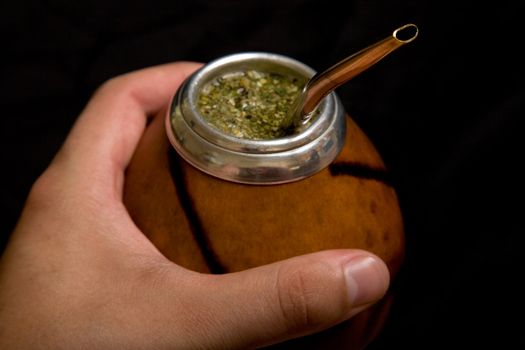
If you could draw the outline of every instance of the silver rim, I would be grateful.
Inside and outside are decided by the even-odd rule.
[[[248,184],[276,184],[296,181],[312,175],[326,167],[338,154],[343,146],[345,131],[344,110],[338,97],[333,93],[326,97],[319,107],[319,116],[304,130],[297,134],[273,140],[246,140],[227,135],[207,124],[199,113],[195,102],[200,88],[207,82],[216,77],[230,71],[252,68],[277,70],[298,75],[306,79],[315,73],[311,68],[291,58],[275,54],[254,52],[230,55],[211,62],[189,77],[174,96],[166,117],[166,129],[169,140],[179,154],[189,163],[206,173],[225,180]]]

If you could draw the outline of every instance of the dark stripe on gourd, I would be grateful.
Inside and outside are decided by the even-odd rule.
[[[211,247],[211,244],[205,233],[191,197],[188,193],[181,164],[182,160],[171,147],[168,152],[169,165],[171,176],[175,185],[176,191],[182,206],[190,225],[191,230],[198,245],[202,253],[204,259],[211,273],[216,274],[221,274],[227,272],[223,265],[220,262],[218,257]]]
[[[388,173],[385,169],[379,168],[374,168],[362,163],[352,162],[335,162],[329,165],[329,171],[332,176],[337,176],[346,175],[355,177],[365,179],[375,180],[389,186],[392,186],[392,181]]]

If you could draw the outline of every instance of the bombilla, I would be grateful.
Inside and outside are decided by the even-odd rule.
[[[337,63],[323,72],[315,75],[309,80],[296,100],[286,122],[283,126],[288,127],[298,128],[306,124],[312,118],[314,110],[324,97],[338,87],[372,66],[393,51],[405,44],[412,42],[418,36],[418,29],[416,25],[412,24],[407,24],[398,28],[388,37],[348,57]]]

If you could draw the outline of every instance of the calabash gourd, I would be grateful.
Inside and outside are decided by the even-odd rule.
[[[243,270],[295,256],[326,249],[357,248],[373,252],[386,261],[393,281],[402,264],[404,253],[404,239],[402,218],[395,191],[390,182],[384,164],[374,146],[350,117],[346,118],[347,128],[345,144],[340,154],[327,168],[303,180],[279,185],[245,185],[217,179],[198,170],[179,157],[169,142],[164,127],[164,112],[149,124],[127,169],[125,182],[124,201],[131,216],[141,230],[168,259],[188,269],[205,273],[225,273]],[[320,333],[286,342],[273,348],[300,349],[334,348],[341,349],[362,349],[375,338],[385,322],[392,300],[390,291],[381,301],[348,321]]]

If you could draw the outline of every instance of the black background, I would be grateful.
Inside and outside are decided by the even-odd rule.
[[[518,0],[482,4],[472,1],[287,1],[80,1],[52,0],[5,2],[0,3],[0,58],[1,148],[1,235],[2,249],[15,224],[31,184],[46,167],[68,133],[70,127],[97,86],[113,76],[152,65],[181,60],[206,62],[223,55],[243,51],[265,51],[289,55],[319,71],[383,37],[402,24],[413,22],[421,28],[419,38],[337,90],[348,112],[375,144],[388,167],[398,193],[406,227],[407,259],[396,285],[397,297],[390,319],[380,338],[371,345],[371,349],[454,347],[458,345],[504,348],[525,346],[523,327],[524,298],[523,277],[523,194],[520,164],[523,160],[522,122],[525,112],[525,78],[523,46],[523,7]]]

